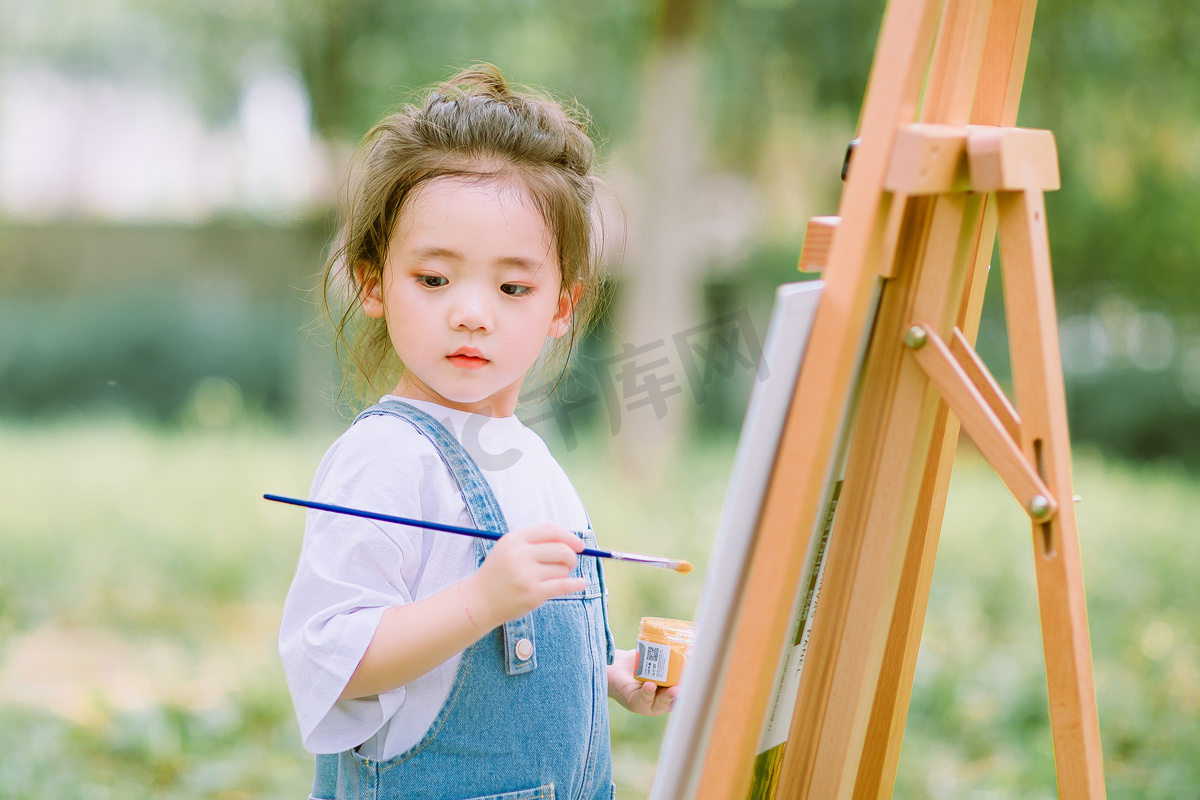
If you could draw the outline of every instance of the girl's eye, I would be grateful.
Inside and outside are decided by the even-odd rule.
[[[434,288],[446,285],[448,282],[445,277],[436,275],[420,275],[416,277],[420,284],[427,287]]]
[[[517,284],[506,283],[501,285],[501,291],[510,296],[519,296],[524,295],[531,291],[531,287]]]

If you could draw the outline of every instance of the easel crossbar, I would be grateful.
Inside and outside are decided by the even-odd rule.
[[[990,398],[986,396],[945,342],[925,324],[912,327],[906,339],[916,361],[936,387],[984,456],[1013,495],[1034,520],[1047,523],[1058,512],[1058,504],[1034,467],[1023,454],[1018,443],[1019,425],[1014,411],[1008,426],[996,413],[995,406],[1002,405],[998,396],[990,393],[996,382],[976,358],[968,362],[987,379],[984,384],[989,390]],[[962,338],[961,330],[954,328],[955,340],[960,342],[959,351],[974,356],[974,350]]]

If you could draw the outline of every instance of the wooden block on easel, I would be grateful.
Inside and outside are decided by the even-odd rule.
[[[1017,191],[1054,191],[1061,187],[1056,146],[1052,132],[1047,130],[982,126],[969,126],[967,145],[971,188],[978,192]]]
[[[829,262],[829,258],[837,228],[841,220],[839,216],[819,216],[810,218],[808,222],[799,261],[799,270],[806,272],[819,272],[824,270]]]

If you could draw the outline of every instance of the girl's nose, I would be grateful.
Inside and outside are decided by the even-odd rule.
[[[452,309],[450,323],[452,328],[458,329],[490,331],[492,325],[492,316],[484,292],[474,287],[462,287],[456,295]]]

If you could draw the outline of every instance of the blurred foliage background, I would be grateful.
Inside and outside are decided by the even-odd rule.
[[[613,195],[607,207],[614,302],[583,349],[573,386],[539,419],[612,544],[634,546],[651,526],[663,549],[704,564],[753,373],[730,365],[701,394],[681,392],[637,413],[597,401],[611,355],[621,343],[644,347],[728,315],[744,314],[761,337],[775,286],[793,280],[806,218],[836,211],[842,153],[854,131],[884,0],[620,0],[586,5],[558,0],[0,0],[0,479],[10,494],[0,518],[0,777],[12,797],[302,797],[309,776],[273,650],[273,629],[299,545],[298,519],[253,500],[265,489],[303,494],[321,452],[345,421],[337,366],[321,335],[311,289],[336,225],[338,180],[357,139],[383,114],[463,65],[482,60],[589,108]],[[1191,755],[1200,696],[1195,558],[1200,421],[1200,20],[1188,0],[1041,0],[1018,124],[1055,131],[1064,189],[1047,197],[1071,423],[1078,450],[1080,505],[1110,791],[1124,797],[1187,797],[1200,783]],[[1052,797],[1053,780],[1028,553],[1010,499],[965,450],[953,491],[896,796],[911,797]],[[698,587],[615,575],[614,620],[627,640],[642,613],[691,615]],[[616,748],[621,797],[647,792],[662,721],[618,719]],[[1001,379],[1007,374],[1002,295],[994,270],[978,347]]]
[[[836,209],[841,152],[853,132],[883,7],[881,0],[670,0],[587,5],[562,2],[375,2],[371,0],[209,0],[181,3],[146,0],[5,0],[0,47],[0,413],[27,418],[101,406],[127,408],[172,424],[185,415],[195,386],[214,375],[235,382],[245,407],[281,419],[312,419],[326,408],[330,366],[297,331],[313,313],[304,300],[333,229],[335,192],[350,149],[375,120],[423,87],[471,61],[493,60],[516,81],[543,86],[590,108],[615,194],[626,214],[614,224],[626,256],[612,258],[621,290],[614,310],[621,333],[648,342],[661,332],[640,330],[641,320],[678,305],[671,324],[684,327],[730,308],[748,308],[764,324],[773,285],[793,278],[806,218]],[[1200,91],[1196,58],[1200,24],[1184,0],[1129,3],[1056,0],[1040,7],[1019,124],[1055,130],[1065,188],[1048,200],[1074,435],[1117,455],[1200,462],[1200,285],[1193,277],[1200,246]],[[999,285],[991,292],[980,348],[1005,372]],[[699,410],[703,423],[736,427],[746,392],[733,387]],[[662,150],[679,155],[677,168],[659,169]]]

